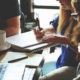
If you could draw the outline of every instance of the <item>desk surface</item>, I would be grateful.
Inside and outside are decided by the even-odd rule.
[[[38,67],[43,57],[43,55],[39,54],[30,53],[24,52],[16,52],[8,51],[5,55],[0,61],[3,62],[7,63],[8,61],[21,58],[22,57],[28,56],[28,58],[21,60],[13,62],[14,63],[23,63],[27,66],[29,66]]]
[[[43,49],[42,54],[37,54],[37,53],[35,54],[35,53],[28,53],[26,52],[26,53],[25,52],[21,52],[19,53],[19,52],[11,52],[10,49],[8,50],[0,52],[0,62],[3,62],[4,63],[4,62],[8,62],[8,60],[9,60],[13,58],[14,59],[14,58],[18,58],[19,56],[24,56],[27,55],[29,57],[26,60],[17,61],[18,64],[20,62],[21,63],[22,62],[22,63],[25,63],[25,65],[30,67],[35,67],[38,68],[38,73],[40,71],[40,68],[38,68],[42,60],[42,59],[45,59],[46,56],[47,56],[47,54],[49,54],[50,48],[45,48]],[[39,73],[38,74],[37,73],[35,75],[37,75],[37,79],[39,77]],[[36,80],[36,78],[34,77],[34,80]],[[17,53],[18,53],[18,54]]]
[[[39,77],[40,75],[40,72],[41,72],[41,67],[39,67],[39,65],[43,58],[46,58],[47,54],[49,53],[49,50],[50,48],[46,48],[43,50],[42,54],[26,53],[28,55],[28,59],[26,59],[26,61],[22,60],[22,62],[25,62],[27,66],[29,66],[29,67],[35,67],[37,69],[34,75],[33,80],[38,80]],[[14,57],[16,56],[16,53],[18,57],[21,55],[21,52],[19,53],[19,55],[16,52],[13,54],[13,52],[12,53],[9,50],[5,52],[3,54],[0,54],[0,62],[5,62],[8,61],[8,56],[10,60],[10,57],[11,55],[14,55]],[[22,53],[23,56],[25,56],[25,54],[24,53]],[[5,56],[6,56],[6,59],[5,59]],[[35,60],[34,63],[33,60]],[[11,58],[13,57],[13,56]],[[7,60],[5,61],[5,60]],[[8,55],[7,54],[8,54]]]
[[[41,53],[39,54],[35,53],[37,54],[33,53],[30,53],[26,51],[27,52],[15,52],[17,51],[13,52],[11,51],[11,47],[6,53],[0,56],[0,62],[7,62],[12,59],[17,58],[20,56],[26,56],[27,54],[28,58],[23,60],[18,61],[16,62],[20,62],[21,64],[21,62],[26,64],[28,66],[33,66],[38,67],[43,58],[45,58],[45,57],[49,52],[49,48],[44,48],[42,52],[42,55]],[[23,33],[6,38],[8,39],[6,40],[12,44],[14,44],[17,45],[15,44],[23,46],[29,45],[40,42],[40,38],[39,40],[36,39],[34,34],[33,31],[28,31],[30,32]],[[28,41],[28,39],[29,39],[29,40]],[[26,44],[25,45],[25,43],[26,43]],[[21,54],[22,53],[24,54]],[[4,56],[4,57],[3,58],[3,56]]]
[[[8,51],[2,54],[0,54],[0,62],[7,62],[14,59],[26,56],[27,54],[28,58],[26,59],[24,59],[16,62],[23,63],[25,63],[26,66],[34,67],[38,67],[42,60],[42,59],[46,57],[49,52],[49,48],[45,48],[42,53],[42,54],[33,53],[21,52],[16,52]]]

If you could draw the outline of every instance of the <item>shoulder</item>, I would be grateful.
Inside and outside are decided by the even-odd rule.
[[[3,5],[5,5],[5,8],[9,6],[12,6],[10,7],[17,5],[18,5],[18,0],[2,0],[4,1],[1,0],[0,3]]]
[[[6,19],[12,18],[13,17],[21,15],[20,14],[20,10],[18,2],[18,0],[6,0],[6,4],[4,5],[6,5],[4,9],[8,10],[6,12]],[[8,1],[8,2],[7,3],[7,1]]]
[[[57,17],[52,21],[50,21],[50,24],[55,27],[59,26],[58,25],[59,16]]]
[[[59,15],[58,17],[51,21],[50,20],[50,24],[53,24],[58,22],[59,18]]]

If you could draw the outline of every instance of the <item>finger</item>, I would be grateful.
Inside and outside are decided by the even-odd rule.
[[[33,32],[36,33],[36,29],[33,29]]]
[[[39,30],[35,28],[34,30],[33,28],[34,33],[36,34],[40,32]]]

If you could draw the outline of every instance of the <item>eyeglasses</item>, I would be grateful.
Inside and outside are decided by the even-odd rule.
[[[79,20],[78,19],[79,14],[77,13],[71,13],[71,15],[75,20]]]

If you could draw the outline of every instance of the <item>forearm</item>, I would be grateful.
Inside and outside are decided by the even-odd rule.
[[[20,29],[20,27],[19,26],[15,27],[13,26],[9,26],[11,27],[8,27],[4,29],[6,32],[6,37],[12,36],[18,34]]]
[[[49,27],[51,28],[44,29],[44,33],[46,34],[50,33],[49,34],[53,33],[52,34],[56,32],[54,28],[53,27]]]
[[[68,45],[73,51],[77,53],[78,52],[77,47],[77,46],[72,43],[71,44],[71,39],[67,38],[68,37],[63,37],[64,39],[62,41],[63,44],[68,44]]]
[[[61,35],[55,34],[53,34],[53,39],[52,40],[54,41],[51,41],[57,43],[61,44],[65,44],[69,45],[70,43],[70,39],[67,37]]]

